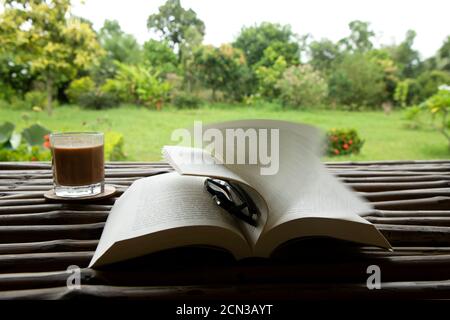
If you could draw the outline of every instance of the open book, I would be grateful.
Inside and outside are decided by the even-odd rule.
[[[249,257],[270,257],[276,249],[292,240],[313,237],[327,237],[390,249],[390,245],[377,228],[360,216],[373,210],[371,206],[332,175],[320,161],[321,137],[317,129],[306,125],[274,120],[244,120],[210,125],[225,135],[227,129],[266,129],[277,129],[279,137],[276,143],[271,144],[270,152],[278,163],[273,165],[270,174],[261,174],[261,169],[269,164],[258,161],[251,164],[233,163],[224,160],[224,154],[244,152],[249,153],[249,149],[238,150],[235,145],[224,143],[220,153],[210,148],[195,148],[176,146],[164,147],[163,152],[167,161],[175,168],[175,172],[139,179],[117,200],[110,213],[98,246],[90,265],[96,267],[168,249],[189,246],[209,246],[227,250],[237,259]],[[259,211],[258,224],[254,226],[236,218],[217,204],[205,189],[204,182],[209,177],[232,181],[244,189],[256,205]]]

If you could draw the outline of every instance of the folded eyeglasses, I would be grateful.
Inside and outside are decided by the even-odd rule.
[[[212,196],[217,205],[221,207],[235,217],[253,226],[257,226],[258,222],[258,210],[254,202],[246,192],[240,186],[235,183],[230,183],[232,182],[216,179],[209,178],[204,181],[205,188]]]

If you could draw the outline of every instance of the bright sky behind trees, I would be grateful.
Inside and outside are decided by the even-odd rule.
[[[420,51],[424,59],[433,55],[441,45],[446,36],[450,34],[450,0],[299,0],[181,0],[183,7],[192,8],[205,23],[206,27],[205,43],[217,45],[227,42],[231,42],[238,34],[242,26],[267,21],[291,25],[294,32],[301,35],[309,33],[316,39],[327,38],[336,41],[348,35],[348,23],[353,20],[362,20],[371,22],[372,29],[377,33],[376,44],[385,44],[398,43],[402,41],[408,29],[414,29],[417,33],[414,47]],[[113,19],[118,20],[123,30],[134,35],[140,43],[145,42],[151,35],[147,30],[146,23],[149,15],[156,12],[159,6],[163,4],[166,0],[84,0],[84,5],[78,0],[74,0],[74,13],[93,21],[96,31],[102,26],[105,19]]]

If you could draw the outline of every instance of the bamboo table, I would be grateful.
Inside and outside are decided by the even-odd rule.
[[[49,163],[0,163],[0,299],[126,298],[131,299],[191,300],[200,299],[299,299],[356,298],[361,299],[390,298],[450,298],[450,161],[398,161],[389,162],[329,163],[327,167],[343,181],[373,203],[376,210],[366,218],[377,226],[394,247],[395,252],[386,252],[376,248],[364,247],[355,251],[342,251],[336,248],[311,244],[295,259],[267,260],[215,263],[199,263],[162,265],[142,262],[99,271],[86,268],[93,254],[109,211],[115,199],[87,204],[70,204],[47,202],[42,194],[52,186],[51,172]],[[163,163],[107,163],[105,180],[118,188],[120,195],[135,179],[171,171],[170,167]],[[369,290],[366,285],[369,265],[379,265],[381,273],[381,289]],[[72,290],[66,286],[69,265],[81,266],[81,289]]]

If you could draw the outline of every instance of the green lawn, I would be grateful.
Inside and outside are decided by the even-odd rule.
[[[450,154],[446,140],[437,132],[426,130],[411,130],[406,128],[401,112],[395,112],[389,115],[379,112],[352,112],[324,110],[290,111],[278,110],[274,108],[262,108],[238,106],[221,106],[204,108],[196,110],[183,110],[167,109],[159,112],[131,106],[101,111],[94,111],[65,106],[55,109],[53,116],[49,117],[43,112],[26,112],[0,109],[0,122],[7,121],[14,122],[20,128],[37,122],[55,131],[106,131],[110,130],[122,133],[125,138],[125,150],[130,160],[156,161],[160,159],[160,148],[166,144],[174,144],[169,140],[173,129],[193,126],[194,120],[201,120],[206,123],[237,119],[252,118],[266,118],[287,120],[312,124],[324,129],[335,128],[356,128],[361,136],[366,142],[360,155],[347,157],[337,157],[332,160],[373,160],[396,159],[436,159],[449,158]]]

